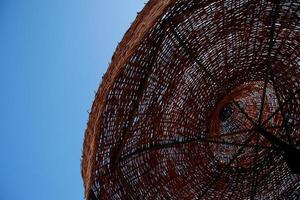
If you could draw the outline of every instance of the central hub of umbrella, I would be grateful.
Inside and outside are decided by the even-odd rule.
[[[223,165],[231,164],[229,165],[234,168],[245,169],[249,168],[253,164],[256,153],[259,153],[260,157],[264,155],[266,151],[264,149],[260,148],[256,151],[256,146],[260,147],[262,146],[271,146],[265,138],[258,136],[257,131],[252,122],[254,122],[267,120],[270,115],[267,113],[273,113],[279,106],[276,100],[275,93],[273,87],[269,84],[265,89],[263,80],[254,82],[245,83],[227,93],[216,105],[215,108],[211,114],[209,127],[208,142],[209,149],[212,156],[217,162]],[[282,119],[280,115],[276,115],[266,123],[266,126],[278,126],[282,123]],[[243,145],[250,137],[249,141],[242,151],[243,151],[234,162],[231,161]],[[265,99],[262,101],[262,97],[265,92]],[[261,112],[261,108],[263,103],[263,109]]]

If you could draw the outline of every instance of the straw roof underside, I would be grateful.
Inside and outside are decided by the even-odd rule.
[[[96,94],[90,115],[83,145],[82,172],[87,200],[93,196],[98,199],[248,199],[297,199],[300,193],[300,177],[291,172],[282,153],[260,134],[256,127],[262,124],[267,131],[283,141],[298,147],[300,143],[300,99],[299,95],[300,77],[300,30],[299,20],[300,5],[299,1],[226,0],[150,0],[127,32],[113,55],[111,63]]]

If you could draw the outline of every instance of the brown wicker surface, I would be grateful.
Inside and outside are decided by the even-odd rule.
[[[96,95],[85,136],[82,165],[82,172],[87,198],[107,199],[297,199],[300,194],[300,175],[292,173],[286,157],[286,149],[296,151],[300,143],[299,131],[300,119],[300,52],[299,46],[300,40],[300,2],[296,0],[290,1],[233,0],[150,0],[123,38],[114,55],[110,66]]]

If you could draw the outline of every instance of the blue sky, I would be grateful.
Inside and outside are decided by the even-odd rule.
[[[82,147],[83,135],[88,117],[88,111],[91,105],[102,76],[106,69],[117,44],[136,16],[137,12],[143,8],[146,0],[0,0],[0,59],[1,119],[0,124],[1,132],[0,147],[1,161],[0,174],[1,178],[0,193],[0,200],[68,200],[83,199],[83,189],[80,171],[80,162]]]

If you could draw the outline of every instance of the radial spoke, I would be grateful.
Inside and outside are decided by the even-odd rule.
[[[274,146],[286,152],[295,150],[295,147],[287,143],[280,138],[277,137],[273,134],[265,129],[265,128],[261,126],[259,127],[258,128],[258,133],[259,133],[263,136]]]
[[[296,94],[300,92],[300,89],[299,89],[294,92],[296,93],[290,94],[290,95],[288,99],[283,103],[269,116],[262,124],[263,126],[267,123],[268,123],[270,119],[271,119],[279,112],[280,112],[281,109],[283,109],[283,107],[295,97]]]
[[[267,58],[266,63],[267,68],[266,75],[263,88],[263,92],[262,97],[261,106],[259,114],[258,124],[261,124],[261,121],[263,113],[265,100],[266,92],[267,85],[269,80],[269,72],[274,79],[273,73],[271,72],[273,72],[271,64],[271,53],[273,49],[275,42],[274,38],[275,30],[275,25],[277,20],[280,7],[279,3],[281,2],[279,1],[277,1],[274,5],[272,9],[271,15],[272,23],[271,21],[270,36],[268,50]]]
[[[253,119],[246,113],[244,109],[240,107],[240,106],[237,102],[232,99],[232,100],[235,105],[246,118],[251,122],[253,126],[256,126],[257,125]]]
[[[208,138],[181,138],[177,139],[173,140],[175,141],[167,142],[162,142],[154,144],[149,144],[144,147],[137,149],[132,152],[125,155],[121,158],[120,157],[120,161],[123,161],[128,159],[133,156],[141,154],[145,152],[154,151],[152,150],[171,148],[177,145],[182,145],[192,143],[203,143],[216,144],[232,146],[237,147],[257,148],[259,149],[278,150],[278,148],[277,147],[269,146],[263,146],[257,145],[259,146],[254,145],[241,143],[228,141],[220,140],[216,140]]]
[[[183,40],[180,36],[176,31],[172,24],[170,27],[171,34],[172,33],[179,44],[183,49],[188,56],[197,64],[199,68],[201,68],[210,79],[217,85],[219,85],[219,83],[214,76],[210,73],[196,56],[193,52]],[[235,105],[246,117],[253,125],[257,125],[256,124],[251,117],[247,114],[243,108],[241,108],[239,104],[235,101],[233,97],[229,94],[228,96],[229,98]],[[224,94],[225,90],[225,88],[223,91]]]
[[[271,55],[271,52],[275,42],[274,40],[275,26],[276,21],[278,17],[280,7],[282,7],[278,4],[280,4],[280,0],[278,1],[276,1],[272,10],[273,16],[272,24],[271,29],[270,45],[269,46],[267,59],[268,65],[268,70],[271,76],[271,79],[273,83],[273,87],[275,92],[276,98],[278,101],[279,106],[279,110],[283,119],[283,125],[285,130],[286,130],[289,141],[290,141],[290,135],[288,131],[289,130],[287,126],[287,120],[284,112],[283,111],[283,105],[280,99],[279,93],[278,92],[277,85],[275,79],[275,77],[272,66],[271,65],[270,59]],[[261,121],[259,121],[259,124],[261,124]],[[267,122],[270,120],[266,120]],[[284,4],[284,1],[283,2]]]
[[[214,144],[218,144],[232,146],[238,147],[243,146],[245,145],[241,143],[227,141],[221,140],[222,141],[214,140],[204,139],[206,140],[197,140],[196,142],[210,143]],[[258,146],[258,148],[263,149],[277,149],[276,147],[260,146]],[[244,146],[246,147],[254,148],[257,146],[248,144],[246,145]]]
[[[183,49],[188,56],[205,72],[208,77],[212,79],[216,84],[217,82],[215,78],[204,66],[201,62],[202,61],[198,60],[194,53],[192,52],[176,31],[174,27],[171,24],[170,29],[172,33],[175,37],[175,38],[181,47],[183,47]]]
[[[235,155],[231,158],[229,162],[221,172],[216,175],[213,179],[207,186],[201,194],[201,195],[198,196],[198,199],[200,199],[206,195],[206,194],[211,188],[222,176],[225,172],[227,172],[231,165],[238,157],[243,151],[245,147],[252,139],[255,134],[252,134],[244,143],[242,147],[240,148],[239,149]]]

